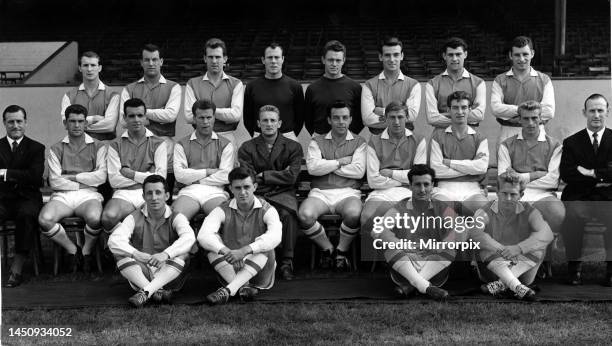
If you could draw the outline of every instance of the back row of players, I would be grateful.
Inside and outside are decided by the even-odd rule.
[[[361,89],[341,87],[334,82],[350,81],[339,72],[345,55],[343,47],[334,41],[327,45],[323,59],[327,74],[307,90],[306,99],[319,106],[327,127],[314,116],[315,132],[308,149],[306,163],[313,180],[310,195],[298,208],[294,187],[303,157],[300,144],[284,137],[295,138],[297,126],[284,132],[285,123],[295,124],[298,112],[309,107],[287,107],[288,101],[276,105],[245,102],[245,110],[256,106],[256,123],[262,134],[243,144],[237,154],[240,165],[255,174],[257,193],[267,199],[260,223],[268,225],[266,232],[250,239],[239,232],[231,238],[229,247],[210,239],[199,242],[213,254],[209,258],[217,270],[229,263],[239,270],[247,253],[224,253],[223,249],[268,252],[278,245],[276,238],[283,236],[281,274],[286,278],[292,278],[293,248],[299,227],[322,248],[321,265],[348,268],[347,251],[360,226],[369,230],[373,217],[384,213],[390,205],[411,197],[409,173],[413,165],[427,163],[435,170],[425,174],[440,181],[433,195],[433,200],[462,202],[461,214],[472,215],[478,208],[499,208],[489,202],[478,183],[486,173],[489,161],[487,139],[474,129],[484,113],[484,83],[461,67],[468,50],[460,39],[449,40],[462,45],[447,46],[443,55],[448,63],[448,70],[427,84],[427,95],[444,95],[445,102],[438,101],[437,119],[428,108],[428,118],[440,127],[428,141],[417,138],[407,126],[416,118],[420,101],[420,85],[402,74],[398,67],[402,56],[400,42],[392,38],[382,44],[381,57],[385,70]],[[38,220],[46,235],[66,248],[78,266],[81,251],[86,256],[85,267],[91,266],[91,248],[102,228],[127,241],[137,228],[139,249],[153,255],[161,240],[142,230],[150,227],[146,208],[139,210],[147,197],[141,190],[147,176],[166,176],[168,167],[173,167],[177,182],[184,185],[166,218],[177,216],[183,224],[201,210],[209,215],[202,226],[201,237],[217,232],[221,224],[239,222],[217,207],[229,198],[223,188],[235,161],[232,134],[241,110],[240,82],[224,74],[221,68],[227,59],[223,42],[212,39],[206,45],[207,75],[188,82],[185,100],[196,99],[185,113],[196,130],[173,145],[174,123],[180,102],[180,86],[164,79],[159,73],[162,61],[156,48],[148,46],[143,51],[144,78],[126,87],[122,93],[121,119],[128,131],[107,146],[85,134],[100,135],[95,126],[109,121],[112,102],[119,102],[97,78],[100,70],[99,58],[83,55],[80,66],[85,83],[65,96],[63,114],[68,136],[52,147],[49,155],[50,181],[55,193],[40,213]],[[502,120],[502,134],[519,133],[501,142],[499,153],[499,173],[520,189],[517,194],[534,203],[526,219],[538,235],[559,230],[566,210],[552,192],[558,185],[561,144],[545,134],[541,125],[553,116],[554,104],[550,79],[528,67],[533,51],[529,40],[521,36],[514,41],[510,56],[514,62],[512,70],[495,79],[491,106],[499,108],[506,99],[524,101],[518,106],[503,105],[506,120]],[[282,54],[280,47],[270,46],[265,51],[266,77],[248,84],[246,95],[262,94],[256,98],[300,99],[301,90],[282,87],[282,82],[293,81],[281,74]],[[84,218],[87,224],[82,250],[69,239],[58,221],[74,213]],[[320,214],[338,212],[343,218],[338,246],[333,247],[317,220]],[[372,108],[371,116],[362,117],[375,133],[368,144],[349,130],[353,124],[356,100],[360,100],[362,110]],[[504,254],[507,261],[516,260],[517,255],[539,251],[553,238],[545,236],[522,247],[513,248]],[[585,102],[585,115],[603,110],[607,115],[608,103],[601,95],[594,95]],[[107,177],[115,192],[102,211],[102,197],[94,189],[105,182]],[[358,182],[367,171],[368,183],[375,191],[368,196],[363,212]],[[533,293],[502,278],[502,285],[496,284],[487,288],[490,293],[501,287],[509,288],[520,296]],[[131,246],[123,249],[126,257],[119,267],[124,269],[138,262]],[[145,256],[150,266],[177,257],[173,250],[155,258]],[[397,271],[424,294],[429,286],[410,279],[411,269]],[[574,169],[587,178],[608,179],[587,168],[575,164]],[[25,121],[25,109],[6,109],[4,116],[5,126],[13,113],[22,113]],[[249,273],[256,275],[267,263],[251,263]],[[86,85],[91,76],[98,83],[92,94]],[[105,105],[104,116],[92,114],[101,103]],[[572,261],[576,281],[580,279],[580,266]],[[240,201],[228,202],[230,215]],[[121,246],[109,240],[109,246],[120,253]],[[283,223],[282,232],[275,226],[279,215]],[[133,283],[143,281],[121,271]],[[261,90],[249,90],[262,83],[270,85]],[[112,232],[128,224],[131,231]],[[329,100],[318,105],[316,95]],[[238,213],[243,225],[248,214]],[[445,295],[431,287],[434,296]],[[539,266],[542,257],[538,257],[533,266]],[[284,118],[283,108],[292,116]],[[156,292],[147,291],[148,298]]]

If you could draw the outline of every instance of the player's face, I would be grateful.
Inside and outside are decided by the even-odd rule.
[[[137,107],[127,107],[126,112],[124,115],[127,129],[132,132],[138,132],[143,130],[146,123],[145,109],[141,106]]]
[[[404,111],[393,111],[386,114],[387,120],[387,124],[389,131],[389,133],[397,135],[401,135],[405,134],[406,123],[407,119],[406,115]]]
[[[99,78],[99,74],[103,68],[99,63],[98,58],[92,57],[82,57],[79,66],[79,70],[82,74],[84,80],[91,81],[95,81]]]
[[[279,115],[275,112],[270,111],[260,112],[259,119],[257,122],[259,128],[260,128],[262,135],[270,137],[276,136],[282,124],[279,118]]]
[[[453,48],[447,47],[445,53],[443,53],[443,58],[445,61],[447,66],[447,70],[455,72],[458,72],[462,70],[464,66],[464,61],[467,56],[467,53],[462,46],[456,47],[458,48]]]
[[[216,48],[206,48],[204,60],[207,66],[207,71],[212,74],[218,74],[222,72],[224,64],[227,62],[227,56],[224,56],[222,47],[218,47]]]
[[[163,183],[159,182],[153,183],[147,183],[143,188],[143,197],[147,206],[148,210],[152,210],[157,211],[165,209],[166,202],[169,198],[169,193],[165,191]]]
[[[7,136],[14,140],[20,139],[24,136],[26,125],[27,127],[27,122],[24,115],[21,111],[11,113],[6,113],[5,118],[3,121],[6,130]]]
[[[521,111],[520,118],[520,123],[523,129],[523,133],[531,137],[539,135],[539,126],[541,122],[540,113],[539,109],[534,111]]]
[[[428,174],[417,176],[413,176],[410,184],[410,188],[412,192],[412,199],[419,201],[427,201],[431,200],[431,195],[433,188],[433,184],[432,177]]]
[[[83,135],[87,124],[86,118],[84,114],[79,114],[71,113],[65,121],[65,127],[70,137],[79,137]]]
[[[342,68],[345,61],[344,53],[340,51],[341,52],[331,51],[327,51],[324,57],[322,57],[322,62],[324,66],[325,70],[325,76],[329,78],[338,78],[342,76]]]
[[[163,64],[163,59],[160,58],[159,51],[150,52],[146,50],[142,50],[142,56],[141,65],[143,69],[146,76],[150,78],[155,78],[161,74],[161,68]]]
[[[604,99],[600,98],[597,98],[586,101],[586,108],[583,113],[587,120],[587,128],[595,133],[605,127],[605,121],[609,114],[609,107]]]
[[[269,47],[265,49],[264,57],[262,58],[262,62],[265,67],[265,72],[267,76],[280,76],[282,73],[282,67],[284,60],[283,52],[280,47],[272,48]]]
[[[331,115],[328,119],[328,123],[332,126],[332,132],[340,136],[346,135],[348,128],[351,123],[352,119],[349,108],[331,108]]]
[[[251,177],[247,177],[247,178],[239,180],[233,180],[230,185],[230,188],[234,197],[239,205],[243,205],[244,206],[249,205],[253,202],[254,198],[254,193],[257,188],[257,184],[252,181]]]
[[[458,125],[467,124],[467,117],[470,109],[469,100],[463,99],[459,100],[453,100],[451,103],[450,111],[452,123]]]
[[[197,109],[194,118],[194,122],[196,126],[196,130],[200,135],[205,136],[210,136],[213,130],[215,119],[214,114],[212,109],[207,109],[205,110],[201,109]]]
[[[402,59],[403,60],[404,56],[402,52],[402,48],[398,45],[394,46],[382,46],[382,54],[379,54],[379,60],[383,63],[383,67],[385,71],[394,72],[399,70]]]
[[[501,184],[501,185],[497,194],[498,194],[499,207],[504,210],[514,210],[516,207],[516,205],[522,196],[522,194],[518,185],[519,184],[514,184],[505,182]]]
[[[530,63],[535,53],[528,45],[520,48],[516,47],[512,47],[512,50],[510,54],[510,58],[513,64],[513,68],[518,71],[524,71],[530,69]]]

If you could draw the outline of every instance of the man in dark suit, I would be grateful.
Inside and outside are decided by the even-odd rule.
[[[280,268],[280,273],[283,279],[288,280],[293,279],[293,265],[294,249],[298,233],[297,213],[298,209],[295,187],[295,183],[301,170],[301,162],[303,158],[303,153],[300,143],[278,134],[282,123],[277,106],[265,105],[260,108],[257,123],[262,134],[242,144],[238,152],[239,165],[248,169],[256,176],[257,187],[256,194],[263,197],[278,210],[283,225],[281,246],[282,250],[282,262]]]
[[[568,262],[569,284],[578,285],[582,284],[580,255],[582,248],[584,227],[587,221],[594,216],[607,227],[604,236],[607,266],[605,286],[612,286],[612,215],[611,210],[612,202],[612,130],[605,127],[605,121],[610,111],[608,101],[601,94],[593,94],[586,99],[583,112],[587,123],[586,128],[565,139],[563,143],[563,149],[560,167],[561,179],[567,183],[561,198],[565,202],[567,213],[562,229]]]
[[[13,218],[16,222],[17,229],[15,233],[15,255],[8,280],[4,283],[4,287],[16,287],[23,281],[22,274],[22,268],[34,240],[38,227],[37,218],[42,205],[42,196],[40,190],[44,168],[44,146],[24,135],[27,124],[26,112],[22,107],[15,105],[10,105],[3,112],[3,122],[6,130],[7,136],[0,139],[0,224],[8,218]]]

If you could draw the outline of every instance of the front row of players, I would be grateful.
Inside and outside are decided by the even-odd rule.
[[[310,144],[306,161],[309,173],[314,177],[310,194],[298,210],[293,187],[299,173],[302,154],[299,144],[277,135],[281,125],[277,108],[272,106],[262,107],[258,124],[263,134],[243,144],[238,153],[240,164],[256,176],[250,180],[257,193],[268,202],[256,200],[248,208],[278,209],[283,223],[281,270],[283,277],[291,277],[297,225],[322,248],[321,262],[325,266],[349,267],[346,252],[361,226],[370,225],[372,218],[399,201],[410,197],[415,192],[407,188],[408,175],[416,165],[429,160],[440,181],[439,187],[432,191],[434,201],[464,201],[460,214],[471,215],[490,204],[477,183],[486,173],[488,162],[488,145],[486,139],[466,124],[470,95],[457,91],[448,98],[452,125],[434,132],[429,143],[417,139],[406,127],[407,115],[405,107],[392,103],[387,107],[388,127],[383,133],[373,136],[368,145],[359,137],[347,130],[351,120],[350,111],[346,105],[339,103],[332,106],[328,119],[332,129],[327,135],[315,136]],[[145,127],[146,106],[137,98],[125,102],[123,111],[128,130],[107,148],[84,133],[87,110],[75,104],[66,109],[65,120],[68,136],[52,147],[49,157],[50,182],[55,192],[40,214],[39,221],[46,235],[63,246],[73,257],[74,268],[80,265],[81,253],[85,257],[84,269],[91,270],[91,248],[102,228],[112,233],[119,222],[135,211],[139,212],[144,202],[142,189],[145,179],[152,175],[166,176],[166,147],[164,141],[152,135]],[[237,214],[244,218],[239,203],[213,214],[214,209],[229,198],[224,188],[234,161],[234,145],[212,131],[214,123],[214,104],[199,100],[193,106],[195,132],[177,143],[174,149],[174,170],[178,182],[185,185],[171,209],[189,219],[200,210],[210,215],[208,222],[224,225]],[[530,202],[537,214],[527,207],[522,208],[541,218],[557,233],[566,210],[550,191],[555,188],[559,177],[560,144],[541,131],[538,125],[541,110],[536,102],[527,102],[518,107],[523,132],[502,142],[499,151],[499,170],[505,180],[518,183],[520,199]],[[212,302],[223,301],[230,295],[253,296],[253,287],[239,291],[243,279],[274,262],[255,256],[269,247],[274,234],[248,244],[244,238],[239,241],[219,238],[216,247],[205,248],[219,254],[210,258],[215,268],[224,271],[221,275],[229,285],[209,297]],[[58,221],[73,214],[82,217],[87,224],[84,243],[76,245],[70,240]],[[338,246],[334,248],[317,220],[320,214],[338,212],[343,218]],[[589,115],[592,108],[607,110],[606,100],[597,95],[586,100],[585,109],[589,128],[595,133],[603,132],[602,114]],[[486,287],[493,294],[503,288],[532,294],[508,278],[508,272],[488,263],[487,268],[501,278]],[[407,271],[405,265],[392,264],[394,269],[420,291],[439,297],[445,294],[409,276],[411,272],[420,273],[420,264]],[[584,163],[574,168],[581,176],[590,177],[605,189],[607,171],[586,169],[592,164]],[[104,211],[96,187],[106,181],[106,173],[115,192]],[[359,180],[366,171],[369,184],[374,190],[368,198],[363,213],[360,199]],[[515,267],[516,247],[509,252],[511,264],[505,267]],[[566,167],[566,182],[572,186],[572,167]],[[246,268],[239,264],[246,255],[254,258]],[[432,277],[430,265],[421,278],[426,281]],[[580,280],[579,265],[573,262],[575,279]],[[154,262],[171,255],[167,253],[149,261]],[[147,298],[157,293],[148,287]],[[383,210],[377,200],[388,204]],[[527,218],[530,225],[536,216]],[[492,210],[502,210],[495,204]],[[445,268],[442,262],[436,268]]]

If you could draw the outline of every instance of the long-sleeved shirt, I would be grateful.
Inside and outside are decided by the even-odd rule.
[[[239,249],[245,246],[249,246],[253,254],[269,252],[279,245],[282,237],[282,226],[278,213],[275,208],[266,201],[258,197],[254,197],[253,209],[247,215],[242,215],[238,210],[236,199],[232,199],[223,203],[212,211],[205,219],[202,225],[197,238],[200,245],[206,250],[217,253],[223,248],[227,247],[232,250]]]
[[[474,218],[485,224],[484,232],[490,236],[493,240],[494,246],[483,244],[480,251],[480,256],[483,261],[488,262],[496,258],[502,256],[493,248],[502,246],[515,245],[519,246],[523,255],[528,258],[536,262],[540,261],[534,253],[536,251],[545,251],[546,247],[554,238],[553,233],[539,211],[526,202],[517,202],[514,214],[508,215],[500,213],[499,208],[499,203],[496,199],[474,213]],[[479,225],[478,221],[475,225]]]
[[[211,138],[204,142],[198,139],[195,130],[191,135],[178,141],[174,147],[174,159],[173,163],[176,180],[180,183],[186,185],[195,184],[199,184],[215,186],[223,186],[229,183],[228,178],[229,172],[234,168],[235,156],[234,146],[226,138],[218,136],[215,132],[212,132]],[[208,174],[207,169],[218,169],[218,171],[212,174]]]
[[[531,145],[523,138],[522,132],[514,136],[507,139],[500,144],[498,151],[498,175],[503,174],[510,167],[521,175],[521,179],[527,183],[526,188],[546,190],[553,190],[558,187],[560,174],[559,169],[562,151],[562,146],[560,142],[540,131],[540,133],[535,144]],[[546,172],[543,176],[536,178],[534,176],[538,172]]]
[[[447,103],[447,99],[449,95],[456,91],[463,91],[470,94],[470,104],[478,106],[472,107],[468,117],[468,124],[479,124],[484,119],[484,115],[486,108],[486,86],[483,80],[464,69],[460,78],[455,80],[449,75],[448,70],[433,78],[425,85],[425,89],[427,116],[427,122],[432,126],[445,128],[451,124],[451,120]]]
[[[366,150],[367,145],[363,138],[348,131],[344,141],[338,145],[334,141],[331,132],[324,136],[314,137],[310,142],[307,152],[306,164],[309,174],[314,175],[311,185],[313,188],[326,189],[331,189],[348,187],[357,188],[360,186],[359,180],[365,175],[367,155]],[[338,159],[348,156],[352,156],[352,160],[350,164],[340,166]]]
[[[309,133],[326,134],[331,130],[331,126],[326,119],[329,111],[329,107],[337,100],[343,101],[349,106],[352,119],[349,130],[355,134],[359,134],[363,128],[361,112],[361,98],[362,88],[360,84],[346,76],[335,79],[330,79],[323,76],[307,87],[305,94],[305,103],[304,120],[306,129]]]
[[[244,114],[243,118],[245,127],[252,136],[254,132],[261,132],[257,127],[257,121],[259,118],[259,108],[265,105],[275,105],[279,110],[282,123],[280,130],[281,133],[294,132],[296,136],[299,135],[304,123],[304,94],[301,84],[292,78],[282,74],[281,78],[275,79],[270,79],[263,77],[253,80],[246,85],[244,96]]]
[[[507,126],[520,127],[518,120],[518,105],[523,102],[533,100],[540,102],[542,107],[541,114],[541,118],[545,123],[554,117],[555,108],[554,89],[549,76],[531,68],[529,75],[522,82],[515,77],[512,69],[506,73],[498,75],[495,79],[492,85],[491,102],[491,107],[492,113],[500,124]]]
[[[121,104],[120,108],[121,120],[121,124],[125,125],[123,118],[123,106],[126,101],[131,98],[139,98],[146,104],[146,116],[149,120],[149,124],[147,128],[152,131],[155,135],[173,137],[175,134],[175,125],[180,107],[181,97],[181,87],[178,83],[167,80],[161,75],[157,84],[150,84],[145,81],[144,77],[137,81],[126,86],[121,93]]]
[[[193,123],[192,107],[196,100],[204,99],[212,102],[216,105],[214,131],[219,133],[222,132],[234,131],[238,125],[243,116],[244,94],[244,85],[240,80],[231,76],[227,75],[223,72],[221,80],[216,87],[209,78],[207,73],[203,76],[190,79],[187,83],[185,90],[184,111],[185,118],[188,124]]]
[[[405,129],[405,136],[398,140],[390,137],[387,129],[379,135],[373,135],[370,139],[367,149],[367,175],[368,185],[374,189],[385,189],[389,188],[409,185],[409,181],[407,175],[411,168],[415,164],[425,164],[426,160],[426,142],[424,139],[418,140],[409,129]],[[392,177],[385,177],[380,174],[381,169],[389,169],[393,170]]]
[[[387,80],[383,72],[365,82],[362,89],[361,100],[361,109],[363,124],[369,127],[371,131],[376,134],[380,133],[387,123],[379,121],[379,116],[375,112],[375,108],[382,108],[383,113],[385,107],[393,101],[403,104],[408,108],[408,122],[413,123],[416,119],[420,110],[421,96],[421,87],[418,81],[406,76],[400,71],[397,80],[391,84]]]
[[[115,130],[119,117],[119,111],[120,95],[107,89],[105,84],[99,81],[98,90],[92,97],[89,96],[83,83],[77,88],[68,91],[62,98],[60,114],[62,122],[65,118],[65,111],[67,107],[73,104],[78,104],[84,106],[88,112],[87,116],[102,116],[105,118],[95,123],[89,123],[85,131],[97,140],[111,140],[116,137]]]
[[[489,160],[488,142],[486,138],[469,126],[467,134],[463,139],[458,139],[453,130],[451,125],[444,130],[440,129],[435,131],[432,135],[431,141],[430,164],[436,173],[436,178],[442,181],[480,181],[487,172]],[[443,164],[443,159],[450,159],[450,167]],[[479,154],[483,155],[479,158],[476,158]]]
[[[54,191],[73,191],[81,189],[85,189],[96,190],[96,187],[104,183],[107,177],[107,166],[106,161],[107,149],[105,144],[96,140],[85,134],[84,144],[78,147],[71,143],[68,136],[51,147],[47,161],[49,169],[49,182]],[[72,181],[64,177],[64,175],[75,175],[76,181]]]
[[[161,223],[152,220],[148,213],[146,203],[142,208],[133,212],[125,218],[113,232],[109,238],[108,243],[109,248],[113,254],[125,257],[132,257],[135,251],[144,252],[148,254],[153,254],[165,252],[171,259],[181,255],[187,254],[195,243],[195,234],[187,219],[183,214],[177,213],[173,213],[170,207],[166,205],[164,216],[164,221]]]
[[[107,160],[109,182],[113,188],[121,188],[134,189],[141,188],[142,184],[147,176],[154,174],[160,175],[166,178],[167,168],[167,148],[163,139],[155,136],[152,132],[147,129],[145,133],[145,137],[136,143],[129,135],[128,131],[124,132],[121,137],[112,142],[108,147]],[[136,171],[133,180],[122,175],[120,171],[122,167],[126,167]]]

